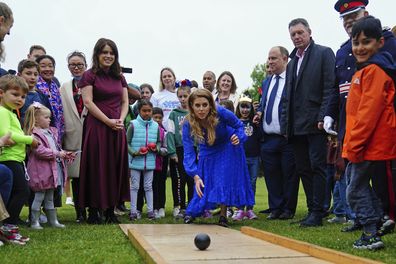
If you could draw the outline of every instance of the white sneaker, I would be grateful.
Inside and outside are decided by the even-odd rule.
[[[158,214],[160,217],[161,218],[165,217],[165,212],[164,208],[160,208],[158,211]]]
[[[160,219],[161,218],[157,209],[155,209],[154,212],[154,218],[156,219]]]
[[[179,207],[175,207],[173,210],[173,214],[172,212],[173,216],[174,217],[175,217],[179,215],[180,211]]]
[[[346,223],[347,221],[345,217],[343,216],[336,216],[332,218],[327,220],[327,222],[331,223],[342,224]]]
[[[72,197],[66,197],[66,201],[65,204],[69,205],[74,206],[74,203]]]
[[[137,211],[137,218],[139,221],[142,217],[141,212],[139,211]]]

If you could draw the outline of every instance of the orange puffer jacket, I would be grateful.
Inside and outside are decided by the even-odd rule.
[[[356,72],[352,78],[350,90],[348,96],[346,110],[347,119],[346,124],[346,133],[344,141],[342,156],[350,161],[354,163],[361,162],[367,160],[390,160],[396,158],[396,116],[394,107],[395,85],[392,79],[377,65],[371,64]]]

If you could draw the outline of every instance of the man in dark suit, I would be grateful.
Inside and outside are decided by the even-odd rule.
[[[279,46],[275,46],[269,51],[268,60],[269,70],[274,74],[265,79],[262,86],[263,93],[261,102],[257,112],[254,118],[254,123],[259,123],[264,132],[261,145],[261,155],[268,194],[269,208],[271,212],[267,219],[292,219],[296,210],[297,200],[297,195],[291,197],[292,194],[297,194],[297,191],[289,189],[296,186],[295,167],[294,155],[292,146],[281,133],[280,122],[281,104],[281,100],[284,89],[286,77],[286,69],[289,54],[286,48]]]
[[[289,32],[295,48],[291,54],[291,60],[287,66],[286,75],[286,89],[282,114],[282,133],[289,139],[293,146],[296,162],[296,167],[297,177],[301,177],[306,196],[308,211],[307,217],[299,224],[304,227],[317,226],[322,225],[323,209],[325,191],[326,147],[327,139],[326,134],[323,130],[323,120],[329,96],[335,88],[334,83],[335,78],[334,74],[335,60],[335,56],[333,52],[330,48],[316,44],[311,37],[311,30],[307,21],[302,18],[293,19],[289,24]]]

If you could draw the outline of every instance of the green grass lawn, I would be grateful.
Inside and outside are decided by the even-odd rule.
[[[75,224],[74,219],[74,207],[65,205],[57,211],[61,223],[66,224],[66,229],[62,230],[48,227],[44,225],[44,230],[32,230],[27,227],[21,227],[21,233],[30,237],[30,240],[26,246],[7,245],[0,248],[0,264],[13,263],[112,263],[141,263],[142,259],[118,226],[119,225],[105,225],[95,226],[84,224]],[[360,232],[350,233],[340,233],[341,225],[331,224],[324,221],[324,227],[304,229],[289,223],[293,221],[273,221],[267,220],[265,215],[259,215],[260,219],[255,221],[247,220],[232,224],[232,228],[239,230],[241,226],[246,225],[296,239],[348,253],[389,263],[396,263],[396,234],[387,235],[383,238],[386,248],[380,251],[375,252],[361,251],[352,249],[352,243],[360,236]],[[158,224],[167,223],[182,224],[182,222],[175,220],[170,216],[172,208],[172,198],[170,184],[170,178],[167,182],[167,217],[157,221],[140,220],[136,223],[154,223]],[[267,208],[267,194],[264,181],[261,177],[257,182],[256,211]],[[302,218],[306,212],[304,193],[300,190],[299,204],[295,219]],[[119,219],[124,223],[131,223],[126,215]],[[22,219],[27,219],[27,209],[23,208]],[[198,220],[206,223],[211,222],[215,223],[217,218],[210,220]]]

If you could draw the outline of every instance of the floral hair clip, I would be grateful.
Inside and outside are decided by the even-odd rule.
[[[43,105],[41,103],[34,101],[32,104],[33,107],[36,108],[41,109]]]
[[[178,88],[184,86],[190,87],[191,88],[192,86],[191,81],[187,79],[185,79],[180,81],[179,81],[175,83],[175,87]]]

